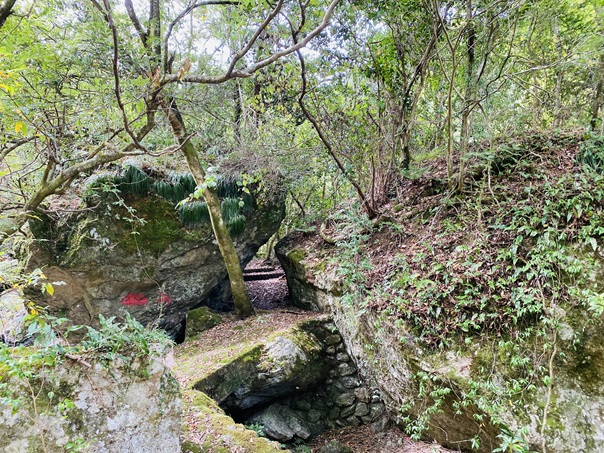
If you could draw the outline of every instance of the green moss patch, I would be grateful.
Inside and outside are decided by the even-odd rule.
[[[185,404],[183,421],[182,440],[182,448],[184,453],[215,452],[213,453],[223,452],[242,451],[260,453],[283,452],[279,444],[257,436],[256,432],[236,423],[219,408],[213,400],[203,393],[194,390],[184,391],[184,400]]]

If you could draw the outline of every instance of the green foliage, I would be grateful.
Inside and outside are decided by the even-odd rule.
[[[87,331],[86,335],[75,350],[88,354],[93,353],[96,359],[108,365],[118,358],[128,363],[135,357],[156,357],[162,355],[170,341],[164,331],[157,329],[150,329],[145,327],[133,318],[127,311],[122,324],[118,323],[115,317],[106,318],[102,315],[99,315],[100,328],[98,330],[90,326],[84,326]]]
[[[249,429],[255,432],[256,432],[257,436],[261,437],[265,437],[264,428],[263,424],[257,423],[249,423],[245,425],[247,429]]]
[[[116,179],[117,188],[121,191],[122,194],[134,194],[140,196],[144,196],[148,194],[150,187],[150,179],[147,173],[133,165],[126,165]]]
[[[177,206],[179,216],[181,220],[184,224],[196,224],[204,222],[209,222],[210,218],[209,213],[206,202],[196,201],[190,201],[192,202],[181,203]]]
[[[188,199],[196,190],[196,184],[191,174],[174,172],[165,177],[157,175],[155,180],[143,170],[133,165],[128,165],[110,175],[106,174],[94,179],[87,187],[85,197],[89,200],[102,193],[125,194],[132,194],[140,196],[145,196],[152,192],[176,205],[176,210],[182,223],[189,226],[209,222],[210,218],[206,203],[201,201]],[[220,197],[224,198],[221,203],[222,214],[225,222],[232,234],[240,234],[245,230],[246,218],[254,209],[254,198],[249,189],[249,184],[245,178],[214,176],[210,181],[212,186]],[[124,208],[128,209],[127,203],[120,203]],[[132,211],[133,216],[137,211]]]
[[[577,158],[580,163],[601,174],[604,173],[604,137],[599,137],[591,136],[581,143],[580,150]]]

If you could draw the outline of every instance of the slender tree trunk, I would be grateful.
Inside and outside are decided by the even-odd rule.
[[[256,314],[250,301],[238,255],[227,227],[222,216],[220,201],[214,189],[206,188],[202,194],[207,205],[213,230],[219,249],[224,260],[229,279],[235,306],[236,315],[242,319]],[[164,109],[174,135],[181,147],[182,152],[193,177],[198,186],[205,183],[205,172],[201,164],[198,153],[194,145],[187,136],[185,126],[174,102],[168,105],[164,104]]]
[[[7,19],[12,13],[12,9],[14,5],[16,2],[16,0],[5,0],[1,2],[0,3],[0,27],[1,29]]]
[[[560,127],[561,121],[561,96],[563,77],[563,69],[559,66],[556,72],[556,83],[554,93],[554,99],[553,118],[552,127],[556,128]],[[558,62],[561,62],[563,57],[562,52],[562,45],[560,36],[558,20],[555,17],[554,22],[554,31],[556,38],[556,43]]]
[[[460,159],[457,186],[457,190],[461,191],[463,187],[463,182],[465,174],[465,161],[468,149],[472,126],[471,115],[473,99],[477,81],[474,76],[475,56],[475,41],[476,37],[473,23],[472,10],[472,5],[471,0],[467,0],[466,9],[466,18],[469,22],[467,30],[467,39],[468,61],[466,84],[464,99],[464,107],[462,115],[461,136],[460,138],[461,142]]]
[[[593,102],[591,107],[590,124],[590,131],[595,132],[598,119],[599,115],[600,108],[603,102],[604,94],[604,53],[600,57],[600,70],[597,77],[597,82]]]

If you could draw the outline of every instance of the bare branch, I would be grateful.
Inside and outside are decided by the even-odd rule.
[[[113,50],[112,65],[114,81],[114,90],[117,103],[122,115],[122,119],[124,126],[124,128],[133,141],[135,147],[147,153],[148,151],[140,142],[138,137],[132,130],[126,113],[124,104],[121,96],[120,79],[118,65],[119,62],[118,57],[118,41],[117,30],[111,14],[111,8],[109,0],[103,0],[106,12],[107,22],[112,34],[113,46]]]
[[[0,147],[0,162],[4,161],[7,155],[8,155],[15,150],[21,146],[32,141],[37,137],[31,136],[11,142],[10,141],[8,145],[4,145]]]
[[[133,5],[132,0],[125,0],[125,5],[128,15],[140,38],[142,42],[144,47],[147,48],[148,32],[144,29],[139,20],[134,9]]]
[[[237,5],[241,2],[230,0],[206,0],[191,4],[180,13],[176,17],[168,26],[165,35],[163,45],[163,63],[164,71],[168,71],[169,64],[168,63],[168,46],[171,35],[175,26],[185,17],[194,10],[202,6],[217,5]],[[126,1],[131,2],[131,0]]]
[[[299,50],[295,51],[300,63],[302,84],[301,92],[298,98],[298,103],[304,115],[310,122],[317,133],[321,141],[341,172],[354,187],[369,218],[374,219],[378,214],[367,198],[365,193],[356,179],[346,168],[339,158],[335,149],[332,143],[325,134],[323,129],[320,123],[308,109],[304,101],[307,90],[306,67],[303,55]],[[294,30],[293,37],[295,43],[297,33]]]
[[[305,38],[282,50],[274,53],[268,57],[253,64],[241,70],[234,70],[235,63],[241,59],[245,54],[240,55],[241,53],[236,54],[228,69],[223,75],[215,76],[198,76],[193,75],[182,78],[182,81],[188,83],[219,84],[234,78],[247,78],[251,76],[259,70],[273,63],[283,57],[298,51],[303,48],[327,27],[335,9],[341,0],[332,0],[324,15],[320,24],[308,34]],[[179,80],[177,75],[169,75],[163,80],[162,84],[172,83]],[[246,45],[246,48],[250,47]]]
[[[257,29],[252,37],[248,42],[233,58],[226,73],[227,77],[231,75],[235,67],[238,62],[242,58],[247,54],[259,37],[279,13],[283,5],[283,0],[279,0],[276,5],[271,12]]]

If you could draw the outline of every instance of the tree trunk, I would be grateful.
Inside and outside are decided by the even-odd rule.
[[[203,196],[208,208],[212,227],[219,249],[224,260],[229,279],[235,306],[236,315],[242,319],[256,314],[250,301],[239,259],[231,237],[222,217],[220,201],[214,189],[206,188],[203,192]],[[205,172],[201,164],[198,153],[194,145],[187,136],[185,126],[173,100],[169,105],[165,104],[163,106],[173,133],[178,142],[181,146],[181,150],[186,160],[189,169],[197,185],[203,185],[205,181]]]
[[[461,192],[465,175],[465,161],[469,145],[470,136],[472,131],[472,120],[471,116],[473,107],[473,98],[478,80],[474,77],[475,55],[475,42],[476,36],[473,22],[472,11],[472,4],[471,0],[467,0],[466,7],[466,19],[469,23],[467,30],[467,41],[468,61],[466,85],[464,100],[464,107],[462,115],[461,135],[460,139],[461,143],[459,169],[457,185],[457,190]]]
[[[0,4],[0,29],[4,24],[8,17],[13,13],[12,9],[16,2],[16,0],[6,0],[1,3]]]
[[[590,122],[590,130],[595,133],[600,108],[603,101],[604,93],[604,53],[600,57],[600,70],[597,76],[597,81],[594,98],[591,109]]]

